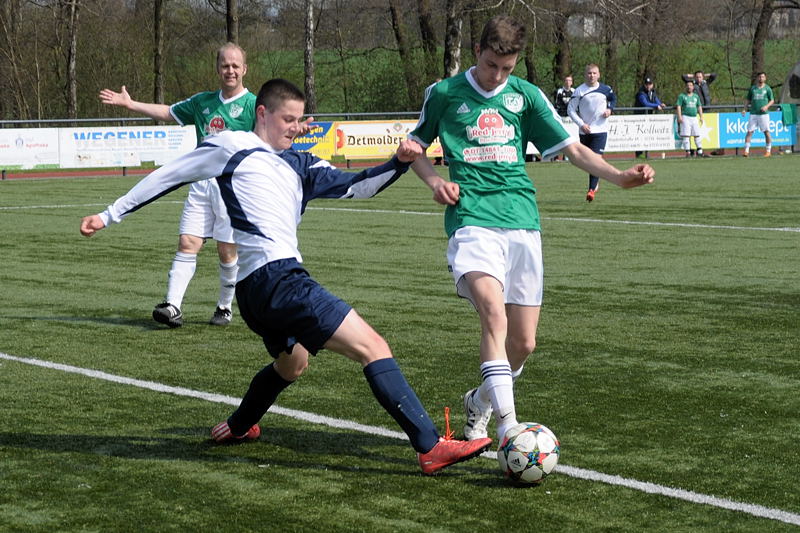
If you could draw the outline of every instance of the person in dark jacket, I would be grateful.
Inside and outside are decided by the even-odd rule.
[[[654,82],[652,78],[648,77],[644,79],[643,85],[638,90],[634,104],[634,107],[641,108],[647,108],[642,112],[646,114],[651,114],[664,109],[665,105],[660,100],[654,86]],[[635,155],[637,158],[642,156],[645,152],[636,150]]]

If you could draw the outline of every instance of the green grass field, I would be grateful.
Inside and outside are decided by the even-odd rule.
[[[529,168],[540,193],[547,283],[538,346],[516,387],[518,418],[548,424],[562,440],[562,469],[537,488],[513,488],[501,477],[495,461],[483,457],[451,468],[434,478],[422,476],[409,443],[376,431],[300,420],[289,411],[265,416],[257,444],[212,446],[208,429],[231,413],[230,397],[241,397],[254,373],[269,361],[260,341],[237,316],[228,328],[207,327],[217,297],[217,258],[210,245],[201,255],[197,273],[184,302],[185,327],[169,331],[150,320],[151,308],[163,298],[185,191],[175,192],[89,240],[78,235],[80,217],[100,211],[140,178],[23,179],[0,182],[0,413],[0,531],[322,531],[326,532],[611,531],[794,531],[800,523],[800,358],[800,240],[798,156],[656,161],[657,181],[650,187],[625,191],[604,183],[594,204],[584,203],[586,176],[568,163],[538,163]],[[438,425],[444,426],[443,408],[449,405],[457,434],[463,423],[460,395],[477,383],[477,318],[467,303],[456,298],[445,263],[441,210],[411,174],[374,200],[312,202],[300,230],[301,249],[311,274],[354,307],[387,338],[407,376]],[[374,400],[357,364],[325,351],[312,361],[309,371],[279,399],[278,406],[348,422],[399,430]],[[182,389],[167,392],[13,359],[9,356],[71,366]]]

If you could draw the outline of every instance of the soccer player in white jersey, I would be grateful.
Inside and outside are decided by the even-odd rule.
[[[561,151],[576,166],[622,187],[634,187],[653,182],[654,172],[650,165],[640,164],[621,172],[568,134],[549,101],[539,88],[511,74],[526,43],[526,28],[513,18],[500,15],[489,20],[475,49],[477,64],[465,72],[428,88],[419,123],[409,136],[427,148],[438,136],[449,164],[449,182],[438,175],[427,158],[419,158],[411,166],[432,190],[434,201],[446,205],[445,228],[448,237],[447,260],[459,296],[469,299],[478,313],[481,328],[480,355],[481,385],[465,393],[464,402],[467,419],[464,430],[467,439],[486,438],[491,414],[495,412],[497,435],[501,442],[507,430],[518,423],[512,385],[535,346],[543,289],[542,253],[536,191],[525,169],[526,142],[531,141],[545,158]]]
[[[608,129],[607,120],[616,104],[616,96],[611,87],[600,82],[600,74],[599,67],[595,64],[588,64],[584,70],[585,80],[574,92],[567,108],[569,116],[578,127],[580,142],[588,147],[597,154],[603,154],[607,143]],[[599,176],[590,173],[588,190],[585,199],[590,202],[594,200],[599,182]]]
[[[197,256],[207,238],[216,240],[219,259],[220,293],[216,308],[210,321],[211,325],[226,325],[231,322],[235,283],[237,272],[237,253],[230,221],[224,207],[217,184],[213,181],[194,182],[189,189],[180,222],[178,247],[168,277],[168,286],[164,301],[155,306],[153,319],[173,328],[183,324],[182,301],[196,270]],[[244,50],[234,43],[227,43],[217,51],[216,67],[220,82],[220,90],[198,93],[187,99],[171,105],[138,102],[132,99],[123,85],[119,93],[104,88],[100,93],[102,103],[120,106],[160,121],[195,125],[198,145],[207,136],[226,130],[250,131],[253,127],[255,96],[243,86],[243,78],[247,72],[246,56]]]
[[[82,219],[80,233],[89,237],[112,222],[116,222],[178,186],[194,180],[216,179],[230,216],[239,253],[239,268],[236,293],[240,314],[251,329],[259,335],[275,361],[255,375],[236,412],[212,429],[212,438],[218,442],[254,440],[261,436],[258,423],[281,392],[306,370],[310,354],[326,348],[359,362],[377,400],[405,431],[415,449],[423,472],[432,475],[448,465],[474,457],[492,445],[489,438],[466,442],[441,437],[398,366],[387,343],[352,308],[313,280],[303,266],[297,240],[297,227],[308,202],[315,198],[364,198],[373,196],[394,182],[423,151],[417,143],[404,139],[391,161],[356,174],[340,171],[313,155],[292,150],[292,140],[301,129],[305,95],[287,80],[277,79],[263,84],[256,102],[256,123],[253,132],[227,131],[208,138],[192,152],[153,172],[102,213]]]

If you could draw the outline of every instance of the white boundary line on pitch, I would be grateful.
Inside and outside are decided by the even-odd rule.
[[[700,229],[712,229],[742,231],[767,231],[800,233],[800,227],[755,227],[699,224],[643,221],[637,221],[567,217],[542,217],[542,220],[564,221],[568,222],[621,224],[663,227],[676,227]],[[308,207],[307,210],[387,214],[427,216],[442,216],[442,212],[432,212],[401,210],[367,209],[331,207]],[[0,206],[0,211],[9,210],[40,209],[53,209],[83,207],[107,207],[107,204],[94,204],[58,205],[19,206]],[[161,199],[160,203],[183,204],[183,201],[174,201]]]
[[[753,504],[744,503],[717,497],[674,488],[560,464],[557,468],[558,473],[584,480],[595,481],[682,500],[697,504],[703,504],[800,526],[800,514],[785,511]],[[1,359],[77,374],[120,384],[133,386],[159,392],[237,406],[241,403],[239,398],[161,384],[160,383],[110,374],[105,372],[32,358],[19,357],[0,352]],[[313,423],[387,437],[408,440],[404,433],[383,428],[315,414],[298,410],[283,408],[273,405],[268,412]],[[496,461],[495,452],[484,452],[482,456]]]

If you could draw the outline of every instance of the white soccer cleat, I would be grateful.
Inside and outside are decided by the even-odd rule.
[[[474,396],[479,393],[477,388],[469,391],[464,395],[464,407],[467,421],[464,427],[464,435],[467,440],[483,439],[488,437],[488,424],[491,418],[492,412],[492,407],[490,406],[483,411],[474,400]]]

